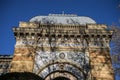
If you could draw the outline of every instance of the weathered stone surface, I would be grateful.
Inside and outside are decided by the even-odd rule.
[[[114,80],[113,70],[112,67],[110,55],[107,51],[102,51],[102,50],[98,52],[89,51],[93,53],[90,53],[90,57],[91,63],[90,62],[91,66],[92,69],[91,70],[92,76],[96,77],[95,78],[95,80],[99,80],[99,78],[103,79],[104,80]]]
[[[7,74],[5,73],[9,72],[9,70],[10,64],[12,60],[12,56],[8,55],[0,55],[0,75],[3,74]]]
[[[13,59],[11,63],[11,67],[10,71],[13,72],[24,72],[25,71],[32,72],[33,67],[34,59],[33,49],[31,48],[15,48],[15,51]]]
[[[43,24],[31,22],[22,22],[19,24],[19,28],[15,28],[13,29],[15,34],[16,42],[14,56],[11,65],[10,71],[13,72],[13,71],[18,72],[25,72],[23,71],[33,72],[37,74],[46,80],[49,80],[49,76],[53,79],[57,77],[62,76],[70,79],[71,80],[114,80],[114,76],[111,62],[111,58],[109,52],[109,42],[111,38],[110,36],[112,36],[112,32],[111,30],[107,30],[107,26],[102,24],[95,24],[79,25],[63,25]]]

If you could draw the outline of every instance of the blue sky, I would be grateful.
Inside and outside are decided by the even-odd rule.
[[[14,52],[15,39],[12,30],[12,28],[16,26],[17,27],[18,27],[19,21],[28,21],[33,17],[39,15],[48,15],[49,13],[53,13],[58,14],[62,13],[62,11],[67,14],[76,14],[80,16],[87,16],[92,18],[99,24],[103,24],[112,25],[112,24],[120,26],[120,0],[0,0],[0,54],[11,54],[11,56]]]

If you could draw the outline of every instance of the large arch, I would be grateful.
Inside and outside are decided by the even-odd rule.
[[[51,73],[46,76],[44,80],[78,80],[76,76],[70,72],[64,71],[55,71]]]
[[[83,70],[82,69],[79,65],[73,63],[73,62],[66,61],[62,61],[58,62],[60,61],[54,61],[56,62],[51,62],[42,67],[40,70],[39,69],[37,74],[41,73],[41,71],[45,69],[47,67],[51,65],[58,64],[69,64],[77,68],[78,68],[79,71],[83,72],[84,76],[85,75],[85,71]]]
[[[74,63],[66,62],[56,62],[48,64],[47,65],[40,69],[38,73],[37,74],[45,79],[46,77],[46,80],[50,80],[48,79],[47,78],[48,74],[49,76],[49,77],[56,74],[58,75],[60,75],[53,78],[53,79],[60,76],[63,74],[64,73],[68,75],[68,76],[72,76],[72,78],[74,78],[69,80],[75,80],[73,79],[79,80],[86,80],[87,74],[83,71],[85,70],[81,70],[83,69],[81,68],[75,64]],[[64,77],[66,76],[61,76],[63,77]],[[66,78],[68,78],[67,76]]]

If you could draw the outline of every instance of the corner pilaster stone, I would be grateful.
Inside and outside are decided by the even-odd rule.
[[[92,80],[114,80],[114,76],[111,62],[111,58],[109,53],[109,49],[105,48],[107,49],[90,49],[90,60],[91,70]]]
[[[32,72],[33,68],[34,59],[34,55],[32,50],[34,49],[31,48],[15,48],[15,51],[13,59],[11,63],[10,73],[11,72]]]

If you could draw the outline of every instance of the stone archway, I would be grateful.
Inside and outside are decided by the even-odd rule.
[[[47,80],[78,80],[76,76],[73,74],[69,72],[65,71],[56,71],[54,72],[53,72],[47,75],[48,76],[44,79]]]
[[[63,77],[67,78],[71,80],[86,80],[87,74],[85,73],[84,72],[81,68],[76,65],[72,63],[64,62],[61,62],[57,63],[53,63],[48,65],[41,70],[39,70],[41,71],[37,74],[46,80],[53,80],[55,78],[59,77]]]

